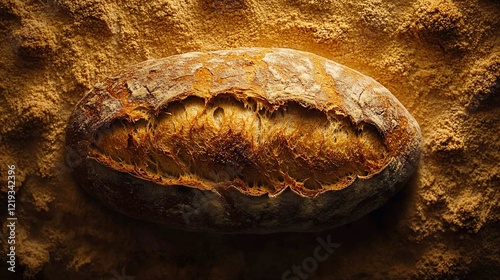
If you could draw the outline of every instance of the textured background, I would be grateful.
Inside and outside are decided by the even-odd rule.
[[[12,274],[6,270],[6,225],[1,230],[0,279],[282,279],[282,273],[312,256],[319,238],[341,244],[327,259],[303,274],[302,279],[378,279],[494,279],[500,275],[500,93],[500,2],[492,0],[348,1],[318,0],[186,0],[182,1],[40,0],[0,0],[0,198],[4,206],[7,199],[7,164],[17,164],[17,242],[18,272]],[[419,121],[425,141],[419,169],[407,185],[387,205],[352,224],[322,233],[260,235],[220,235],[174,231],[124,217],[105,208],[81,190],[72,178],[71,168],[65,165],[64,129],[72,108],[94,83],[124,67],[151,58],[157,58],[190,51],[204,51],[245,46],[286,47],[312,52],[361,71],[385,85]],[[5,222],[7,206],[0,208],[0,221]]]

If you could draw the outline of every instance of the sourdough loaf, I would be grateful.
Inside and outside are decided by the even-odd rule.
[[[84,189],[111,208],[132,217],[165,224],[171,227],[199,231],[261,233],[285,231],[316,231],[348,223],[379,207],[396,192],[415,170],[421,148],[421,135],[417,122],[391,93],[376,81],[352,69],[311,53],[287,49],[246,48],[231,50],[189,53],[145,61],[99,83],[79,102],[70,118],[67,131],[67,145],[75,175]]]

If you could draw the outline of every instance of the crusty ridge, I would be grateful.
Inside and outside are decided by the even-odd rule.
[[[144,116],[134,122],[118,119],[108,128],[99,130],[91,155],[108,166],[164,185],[186,184],[203,189],[215,189],[219,186],[232,185],[243,191],[256,195],[280,193],[287,185],[300,194],[312,196],[329,189],[341,189],[350,184],[358,176],[366,178],[378,173],[388,162],[387,151],[377,130],[370,124],[353,125],[348,118],[310,108],[306,108],[294,102],[289,102],[271,111],[263,105],[249,98],[242,100],[235,99],[233,95],[223,94],[207,100],[192,96],[169,104],[157,114],[140,112]]]
[[[159,182],[170,176],[164,183],[182,185],[205,189],[211,184],[200,184],[200,179],[219,184],[226,183],[250,194],[279,193],[279,185],[298,186],[294,191],[307,196],[313,196],[327,189],[340,189],[350,185],[355,178],[366,179],[383,169],[388,162],[406,151],[408,144],[419,131],[415,121],[389,91],[372,79],[341,65],[312,54],[286,49],[269,49],[252,48],[208,53],[192,53],[156,60],[150,60],[129,69],[97,86],[78,106],[86,113],[72,118],[75,135],[74,139],[85,139],[83,154],[93,157],[102,163],[144,179]],[[190,112],[202,106],[206,116],[212,114],[214,126],[221,114],[216,112],[221,107],[226,114],[228,104],[237,102],[244,107],[251,103],[271,114],[287,110],[283,117],[295,110],[298,116],[318,115],[318,123],[325,119],[338,125],[353,135],[354,139],[369,139],[368,142],[341,146],[352,153],[343,158],[340,154],[326,154],[316,157],[318,163],[316,170],[312,164],[299,164],[300,169],[296,171],[291,170],[298,163],[292,161],[285,173],[279,167],[276,173],[266,176],[262,171],[270,169],[264,163],[261,167],[262,172],[246,176],[238,174],[241,163],[233,164],[231,173],[222,165],[212,174],[208,170],[202,170],[194,164],[186,164],[191,159],[178,153],[186,150],[195,151],[199,146],[189,146],[188,134],[177,132],[162,140],[177,143],[178,150],[172,148],[154,151],[152,158],[148,156],[142,157],[145,161],[136,158],[136,153],[143,148],[162,144],[154,141],[142,147],[134,143],[134,135],[146,132],[151,119],[156,126],[155,133],[173,131],[172,124],[186,122],[186,130],[199,127],[198,120],[165,120],[177,114],[168,111],[176,106]],[[213,151],[213,155],[220,154],[219,160],[241,157],[241,161],[254,161],[244,147],[250,143],[242,134],[254,131],[252,126],[250,130],[232,131],[226,139],[225,145],[234,144],[234,148],[224,155],[227,150]],[[344,175],[324,180],[299,174],[305,168],[311,173],[325,173],[324,166],[331,167]],[[169,175],[159,179],[147,174],[148,160],[155,162],[156,166],[163,164],[170,167],[155,168]],[[305,134],[286,134],[286,129],[279,130],[277,141],[299,140]],[[118,134],[128,141],[122,144],[121,154],[105,148],[114,141],[119,143]],[[174,152],[182,162],[158,162],[159,156]],[[212,106],[217,98],[225,95],[229,101],[222,106]],[[284,157],[301,159],[302,151]],[[283,143],[274,142],[269,147],[283,148]],[[336,160],[348,165],[333,168]],[[119,157],[127,157],[119,169]],[[271,153],[268,161],[281,157]],[[182,176],[182,172],[189,175],[200,173],[198,177]],[[244,115],[253,110],[237,109]],[[215,130],[206,130],[204,135],[213,134]],[[215,156],[213,160],[204,164],[216,164]],[[250,162],[244,172],[253,168]],[[255,126],[255,119],[247,123]],[[318,148],[313,153],[325,152]],[[303,144],[301,148],[313,148]],[[192,158],[204,158],[202,154]],[[240,155],[234,152],[240,148]],[[325,141],[329,137],[319,137]],[[296,127],[304,126],[304,122]],[[313,140],[309,145],[315,145]]]

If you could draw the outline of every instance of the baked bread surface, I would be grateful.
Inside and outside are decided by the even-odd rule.
[[[287,231],[316,231],[348,223],[377,208],[393,195],[415,170],[421,148],[421,135],[417,122],[388,90],[373,79],[347,67],[313,54],[289,49],[246,48],[202,53],[188,53],[160,59],[149,60],[131,67],[95,86],[77,105],[70,119],[67,131],[67,144],[76,176],[83,188],[110,207],[129,216],[165,224],[172,227],[191,230],[256,233]]]

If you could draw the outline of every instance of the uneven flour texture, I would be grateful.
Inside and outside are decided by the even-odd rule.
[[[494,0],[369,0],[365,1],[303,0],[157,0],[145,1],[79,0],[0,0],[0,168],[1,232],[0,279],[329,279],[496,279],[500,273],[500,3]],[[209,51],[239,47],[285,47],[314,53],[350,67],[372,77],[390,90],[419,122],[425,140],[419,168],[404,188],[383,207],[348,225],[320,233],[256,235],[224,235],[182,232],[128,218],[106,208],[82,190],[73,178],[70,154],[65,153],[65,127],[73,107],[94,84],[128,66],[148,59],[195,51]],[[16,273],[8,272],[7,183],[8,164],[16,166]],[[336,245],[323,250],[321,260],[315,259],[315,249],[325,242]]]

